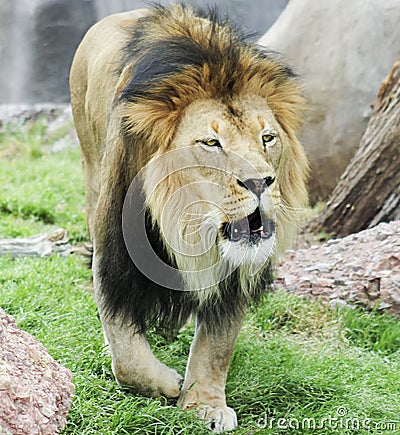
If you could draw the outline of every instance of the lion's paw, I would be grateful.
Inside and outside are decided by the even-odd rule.
[[[183,379],[181,375],[176,371],[161,363],[162,368],[158,380],[158,391],[156,396],[163,396],[169,398],[175,398],[179,396],[182,383]]]
[[[235,411],[231,408],[226,406],[222,407],[214,407],[207,405],[202,405],[197,408],[196,413],[201,419],[205,420],[207,427],[215,433],[221,433],[225,431],[233,430],[238,426],[237,419]]]
[[[116,379],[119,385],[126,387],[144,395],[155,398],[163,396],[169,398],[175,398],[179,396],[183,379],[179,373],[156,360],[154,366],[148,366],[145,368],[138,368],[137,366],[135,371],[131,366],[113,365],[113,371]]]

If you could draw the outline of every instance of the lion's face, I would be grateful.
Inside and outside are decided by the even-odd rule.
[[[280,186],[280,167],[284,160],[285,149],[289,146],[287,137],[263,98],[251,95],[225,102],[214,100],[202,100],[193,102],[187,107],[177,128],[170,152],[154,158],[155,166],[151,165],[146,177],[147,202],[160,228],[166,242],[177,256],[184,255],[194,258],[208,256],[207,267],[223,258],[235,267],[250,263],[261,265],[274,253],[277,228],[281,203]]]

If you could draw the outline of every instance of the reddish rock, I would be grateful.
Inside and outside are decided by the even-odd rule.
[[[55,361],[48,353],[44,346],[33,337],[27,333],[18,329],[13,318],[0,309],[0,435],[47,435],[58,434],[64,427],[66,423],[66,418],[71,405],[74,387],[71,381],[72,375],[70,371]]]

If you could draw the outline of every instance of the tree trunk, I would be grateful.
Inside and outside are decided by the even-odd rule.
[[[341,237],[374,226],[380,222],[400,219],[400,62],[397,62],[381,87],[374,110],[365,132],[361,140],[359,148],[330,197],[323,212],[311,222],[310,227],[311,231],[325,231]]]

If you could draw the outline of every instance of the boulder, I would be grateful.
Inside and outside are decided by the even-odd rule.
[[[260,40],[261,44],[283,53],[289,63],[302,77],[309,102],[310,108],[302,138],[311,163],[311,173],[310,188],[312,202],[327,198],[356,151],[371,114],[371,105],[376,99],[382,80],[386,77],[396,60],[400,59],[400,2],[396,0],[339,0],[333,1],[291,0],[276,22]]]
[[[309,247],[287,252],[277,269],[276,286],[280,289],[286,289],[300,296],[324,302],[336,309],[346,305],[352,307],[360,307],[370,310],[385,311],[395,315],[400,315],[400,221],[393,221],[389,223],[382,223],[373,228],[369,229],[341,238],[331,239],[320,245],[316,244]]]
[[[42,344],[29,334],[18,329],[13,318],[0,309],[0,435],[45,435],[58,434],[64,427],[66,423],[66,418],[71,405],[74,387],[71,381],[72,376],[70,371],[55,361],[48,353]]]

